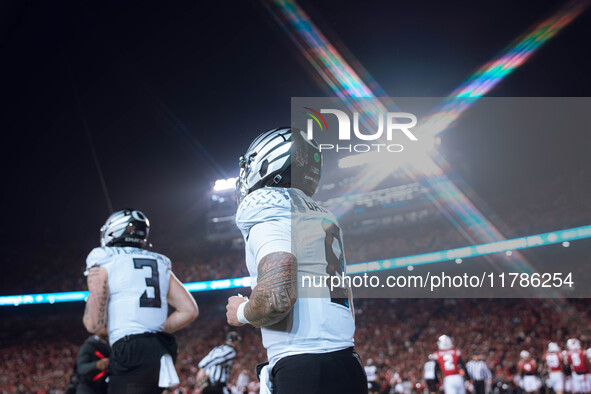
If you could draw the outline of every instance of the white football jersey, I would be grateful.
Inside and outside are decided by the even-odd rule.
[[[435,360],[428,360],[424,365],[424,379],[428,380],[432,380],[436,378],[436,364]]]
[[[167,296],[171,274],[171,263],[167,256],[135,247],[100,247],[92,250],[87,258],[87,269],[96,265],[104,267],[108,273],[109,300],[108,305],[108,332],[111,345],[124,336],[149,332],[155,332],[162,331],[168,314]]]
[[[257,265],[263,257],[274,252],[289,252],[296,256],[298,263],[298,298],[289,315],[277,324],[261,328],[263,344],[267,351],[271,367],[281,358],[292,355],[306,353],[324,353],[352,347],[355,328],[353,313],[352,299],[348,288],[340,288],[331,293],[330,288],[314,289],[312,293],[302,286],[302,275],[328,276],[346,273],[346,264],[342,247],[342,236],[336,220],[333,214],[320,206],[298,189],[291,189],[267,187],[255,191],[244,198],[237,211],[236,222],[244,237],[245,245],[246,263],[250,276],[252,289],[257,285]]]
[[[365,365],[364,368],[367,377],[367,381],[370,382],[374,382],[376,381],[376,377],[377,367],[374,365]]]

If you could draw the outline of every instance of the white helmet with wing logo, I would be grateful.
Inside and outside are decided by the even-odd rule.
[[[240,159],[240,173],[236,185],[236,197],[238,205],[246,195],[260,188],[270,186],[288,186],[300,189],[309,196],[313,195],[317,188],[321,173],[322,159],[318,144],[313,140],[308,139],[306,134],[301,130],[285,127],[270,130],[260,135],[255,139],[246,152]]]
[[[548,352],[556,352],[556,353],[560,352],[560,348],[556,342],[550,342],[548,345]]]
[[[148,239],[150,224],[146,216],[140,210],[126,209],[122,209],[111,214],[105,223],[101,228],[100,233],[100,238],[101,246],[133,246],[141,248],[145,247]]]
[[[566,345],[567,349],[572,350],[577,350],[581,349],[581,344],[579,340],[575,338],[570,338],[569,340],[568,338]]]
[[[453,347],[453,343],[451,338],[447,335],[442,335],[438,338],[437,345],[439,350],[448,350],[452,348]]]

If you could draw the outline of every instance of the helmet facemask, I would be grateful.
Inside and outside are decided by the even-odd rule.
[[[247,178],[251,172],[251,168],[250,163],[253,160],[250,158],[245,158],[245,156],[241,156],[239,160],[240,172],[236,182],[236,189],[235,187],[237,205],[240,205],[240,203],[249,192],[249,188],[247,185]]]

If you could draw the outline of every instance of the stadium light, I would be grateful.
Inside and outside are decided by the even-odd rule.
[[[233,190],[235,187],[237,179],[237,177],[232,177],[234,178],[220,179],[216,180],[213,187],[213,190],[217,192],[229,190]]]

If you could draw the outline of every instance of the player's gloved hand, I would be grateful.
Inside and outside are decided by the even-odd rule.
[[[228,299],[228,303],[226,307],[227,313],[226,312],[227,320],[228,324],[232,326],[241,326],[245,323],[240,322],[237,315],[238,313],[238,307],[243,303],[247,302],[249,299],[239,296],[233,296]]]

